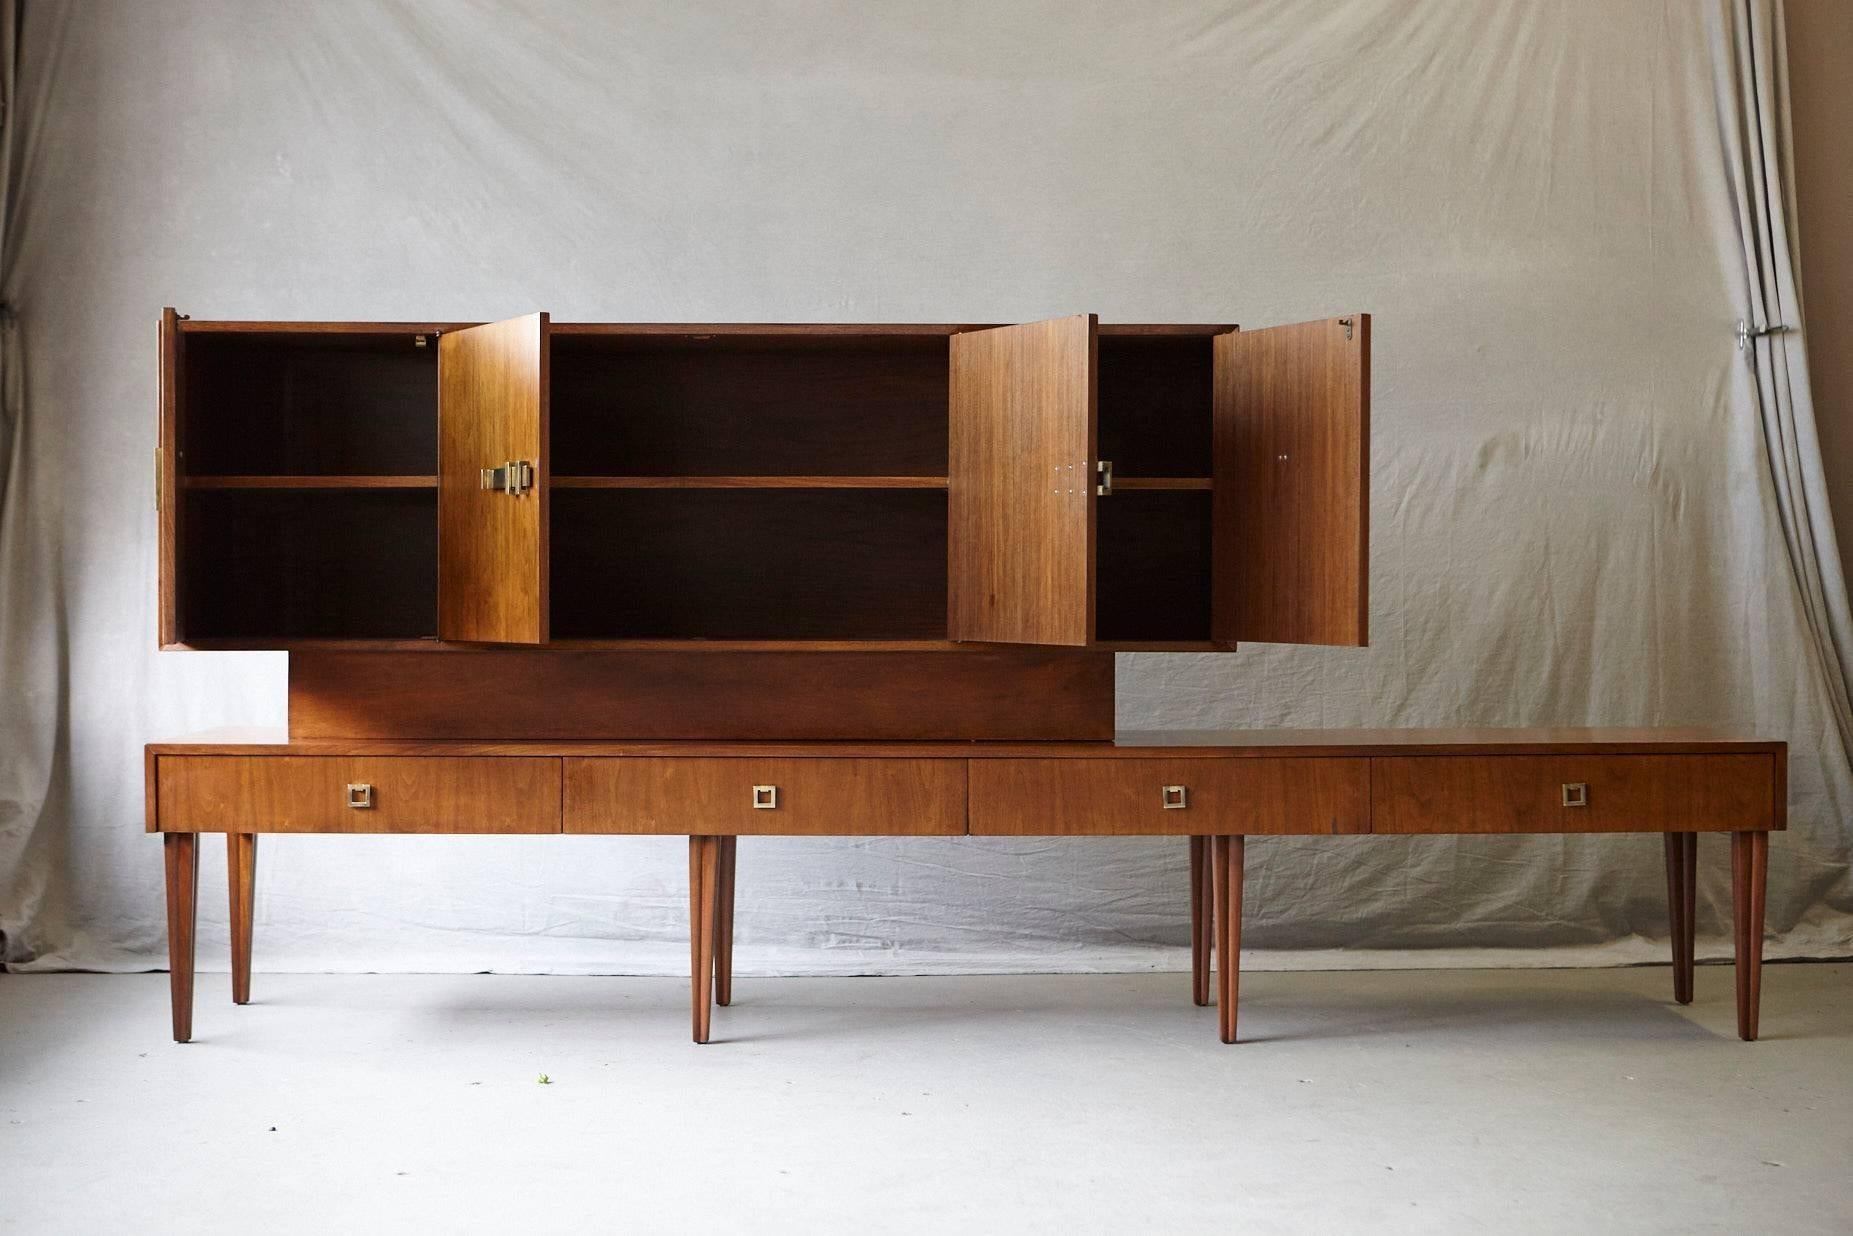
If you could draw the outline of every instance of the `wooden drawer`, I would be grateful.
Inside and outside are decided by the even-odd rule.
[[[165,831],[216,831],[290,833],[554,833],[560,830],[560,761],[556,758],[498,757],[161,756],[156,770],[160,828]],[[354,791],[353,798],[371,805],[349,806],[350,786],[370,786],[370,792]]]
[[[957,835],[966,832],[966,761],[956,759],[619,757],[566,759],[564,775],[565,831],[571,833],[624,833],[698,835]]]
[[[1395,757],[1372,760],[1372,831],[1379,833],[1457,833],[1759,830],[1782,826],[1783,816],[1777,805],[1776,757],[1762,754],[1691,755]],[[1565,806],[1566,787],[1585,786],[1586,805]]]
[[[976,835],[1025,835],[1150,834],[1227,835],[1362,833],[1369,829],[1367,760],[1340,758],[1092,758],[1088,759],[975,759],[971,761],[971,832]],[[1169,786],[1182,786],[1184,806],[1165,806]]]

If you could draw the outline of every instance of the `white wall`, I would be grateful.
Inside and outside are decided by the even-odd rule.
[[[154,319],[166,303],[199,317],[488,319],[544,308],[561,320],[1019,320],[1092,309],[1107,320],[1281,322],[1362,309],[1374,313],[1372,649],[1248,649],[1227,657],[1121,657],[1123,725],[1734,723],[1794,742],[1793,827],[1771,852],[1773,952],[1846,951],[1848,774],[1805,649],[1729,324],[1740,315],[1700,4],[1495,2],[832,5],[239,3],[31,4],[27,15],[28,101],[50,68],[8,291],[26,330],[36,526],[56,542],[59,574],[6,588],[50,588],[66,621],[67,711],[15,697],[63,736],[26,893],[2,908],[13,957],[85,965],[152,964],[161,948],[158,844],[142,834],[140,743],[212,724],[283,721],[282,656],[154,653]],[[1186,935],[1183,842],[764,841],[741,847],[742,968],[910,969],[1178,965]],[[269,839],[259,855],[259,967],[678,970],[685,965],[685,849],[672,839]],[[1250,847],[1249,943],[1263,949],[1534,947],[1527,960],[1659,957],[1665,924],[1657,838],[1265,842]],[[1699,928],[1722,951],[1723,851],[1705,844]],[[221,956],[223,909],[205,898],[203,961]],[[1391,950],[1349,964],[1411,961]]]

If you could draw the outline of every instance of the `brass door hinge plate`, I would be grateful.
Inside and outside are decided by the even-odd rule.
[[[535,470],[528,461],[509,461],[500,467],[482,468],[480,475],[480,487],[485,490],[499,491],[518,497],[530,491],[534,483]]]

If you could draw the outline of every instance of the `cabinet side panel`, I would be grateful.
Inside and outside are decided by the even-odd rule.
[[[1114,735],[1113,654],[1051,649],[994,649],[936,652],[625,652],[488,649],[420,652],[297,652],[290,654],[290,737],[521,740],[618,739],[1107,741]]]
[[[165,308],[158,327],[159,406],[157,444],[159,467],[155,480],[158,515],[158,643],[164,647],[182,643],[183,636],[179,616],[182,611],[179,551],[181,532],[180,474],[182,465],[181,440],[183,342],[175,309]]]

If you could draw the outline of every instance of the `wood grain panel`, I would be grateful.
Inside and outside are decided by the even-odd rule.
[[[951,339],[948,634],[954,640],[1084,646],[1093,638],[1096,318],[1081,316],[960,334]]]
[[[1213,619],[1215,640],[1361,646],[1367,643],[1369,392],[1370,318],[1366,313],[1343,318],[1227,334],[1215,337]]]
[[[1156,759],[1083,761],[1023,759],[972,760],[970,776],[971,832],[975,835],[1191,835],[1364,833],[1370,830],[1368,761],[1358,759],[1194,760]],[[1164,787],[1184,786],[1186,806],[1165,808]]]
[[[880,740],[985,739],[1106,740],[1113,728],[1113,658],[1108,654],[1038,649],[993,649],[911,653],[815,652],[570,652],[547,650],[478,650],[450,655],[419,653],[291,653],[288,719],[292,738],[501,739],[593,739]]]
[[[560,764],[558,758],[310,756],[162,756],[157,770],[162,830],[252,833],[552,833],[560,831]],[[372,807],[355,809],[346,804],[349,784],[372,785]]]
[[[1389,757],[1372,760],[1372,831],[1379,833],[1554,833],[1652,831],[1681,832],[1765,829],[1782,826],[1771,814],[1777,761],[1768,755],[1724,754],[1716,755],[1586,755]],[[1587,785],[1587,806],[1563,806],[1565,784]]]
[[[954,835],[966,832],[966,764],[956,759],[655,758],[569,759],[564,762],[564,831],[571,833],[620,833],[710,835]],[[776,807],[753,806],[756,786],[776,787]]]
[[[439,634],[444,639],[496,643],[544,643],[548,634],[548,381],[547,314],[541,313],[445,334],[439,340]],[[536,469],[533,489],[518,497],[480,487],[481,469],[526,460]]]
[[[177,312],[171,307],[163,309],[158,328],[158,383],[159,395],[157,443],[159,465],[155,497],[158,515],[158,642],[163,648],[181,643],[185,637],[180,616],[183,610],[180,556],[183,515],[179,498],[183,459],[180,452],[182,407],[180,397],[184,351]]]

